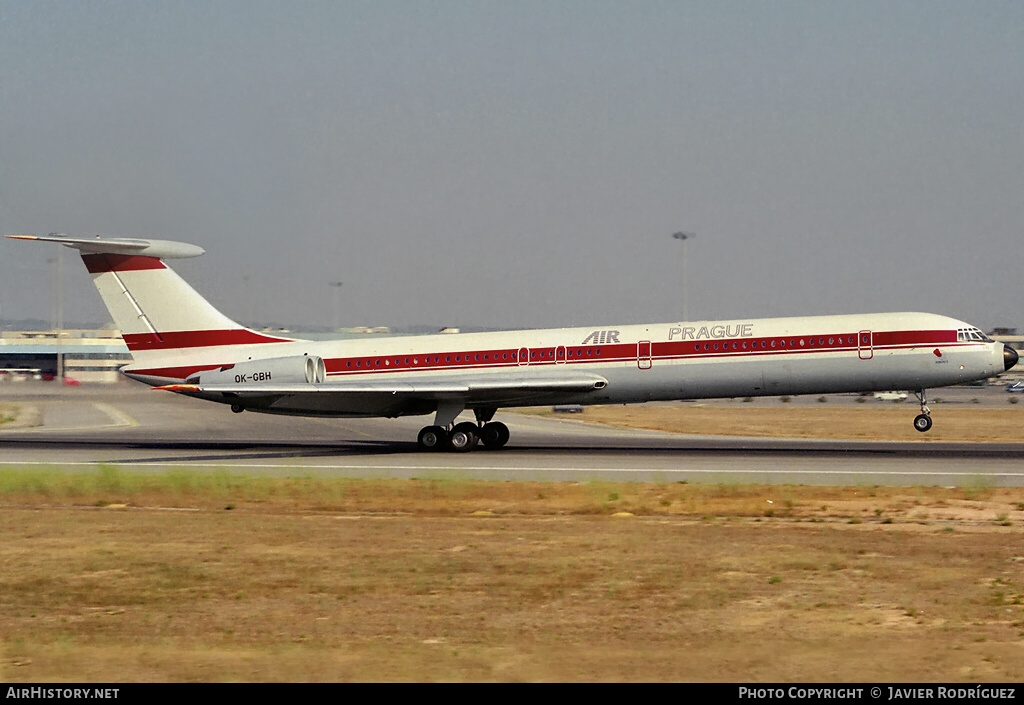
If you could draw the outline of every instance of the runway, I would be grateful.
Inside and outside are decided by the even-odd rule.
[[[43,383],[26,383],[0,388],[0,403],[20,406],[23,426],[0,429],[0,467],[58,467],[68,472],[92,472],[98,464],[113,464],[142,473],[177,468],[251,475],[486,479],[490,480],[690,482],[894,486],[1024,486],[1024,444],[910,442],[824,441],[683,435],[620,429],[511,413],[498,414],[513,432],[509,446],[499,451],[476,450],[465,454],[420,452],[415,443],[416,433],[430,418],[336,420],[231,413],[227,408],[127,383],[102,387],[63,388]]]

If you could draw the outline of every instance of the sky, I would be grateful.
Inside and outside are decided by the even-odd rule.
[[[195,243],[208,251],[202,258],[172,262],[173,267],[227,316],[248,322],[306,325],[549,327],[679,321],[685,307],[691,320],[908,310],[947,314],[984,328],[1024,325],[1024,3],[1017,1],[713,1],[257,0],[95,1],[0,0],[0,232],[157,238]],[[110,320],[74,250],[4,239],[0,244],[0,319],[50,318],[55,307],[56,254],[62,250],[64,321]],[[697,235],[684,243],[671,237],[677,230]]]

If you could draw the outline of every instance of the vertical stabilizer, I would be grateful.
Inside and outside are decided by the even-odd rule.
[[[136,363],[143,365],[183,349],[284,342],[289,340],[264,335],[246,328],[221,313],[164,263],[164,259],[200,256],[204,251],[197,246],[169,241],[116,238],[75,238],[59,235],[45,237],[26,235],[8,235],[12,238],[59,243],[78,250],[101,296]]]

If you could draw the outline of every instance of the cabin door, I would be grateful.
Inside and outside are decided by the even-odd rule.
[[[652,365],[652,360],[651,341],[640,341],[637,345],[637,361],[639,369],[650,369]]]
[[[871,359],[873,356],[873,333],[869,330],[861,330],[858,335],[858,352],[860,359]]]

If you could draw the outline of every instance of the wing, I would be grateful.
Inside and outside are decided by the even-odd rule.
[[[576,399],[607,387],[608,381],[598,374],[571,372],[517,373],[518,372],[484,374],[468,376],[425,376],[392,381],[388,380],[327,382],[318,384],[300,383],[273,384],[265,383],[241,384],[172,384],[155,388],[240,406],[245,409],[275,413],[350,416],[394,416],[431,413],[441,404],[461,406],[465,408],[516,406],[550,403],[568,398]]]

